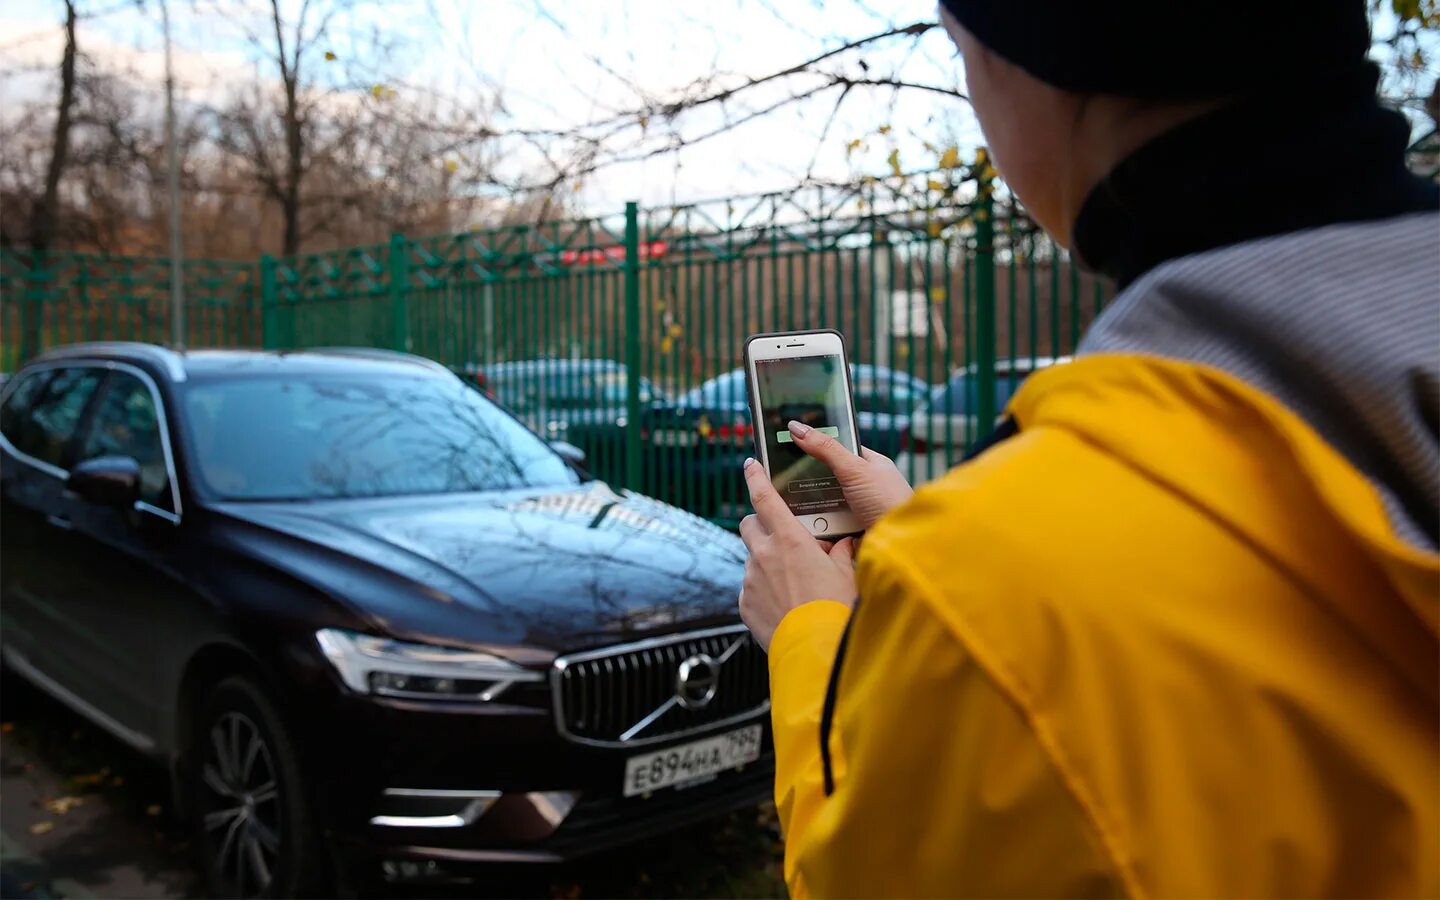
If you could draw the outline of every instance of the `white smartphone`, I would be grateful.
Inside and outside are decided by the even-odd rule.
[[[802,451],[792,440],[787,424],[793,419],[823,431],[854,452],[859,453],[858,427],[854,410],[848,362],[843,337],[834,329],[753,335],[746,340],[743,354],[758,457],[776,489],[799,520],[817,537],[831,539],[861,532],[861,523],[847,506],[841,489],[830,468]]]

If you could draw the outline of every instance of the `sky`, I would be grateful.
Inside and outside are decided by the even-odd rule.
[[[361,5],[346,30],[359,33],[375,28],[396,45],[385,80],[397,91],[425,90],[469,104],[498,90],[510,126],[565,129],[635,106],[638,91],[660,100],[699,78],[714,77],[721,86],[773,71],[851,38],[934,18],[933,0],[890,3],[882,16],[860,0],[827,3],[822,14],[818,0],[735,0],[701,3],[628,0],[568,4],[559,0],[380,0]],[[898,149],[905,168],[922,169],[935,162],[923,143],[980,142],[966,101],[934,94],[857,88],[825,131],[837,92],[764,116],[725,134],[688,146],[683,153],[606,168],[581,182],[574,200],[594,212],[614,210],[630,198],[649,203],[685,201],[782,189],[807,176],[832,181],[888,171],[888,152]],[[257,76],[257,65],[241,31],[245,0],[171,0],[181,102],[217,102],[229,85]],[[59,0],[11,0],[0,11],[0,104],[53,94],[53,72],[63,48]],[[82,0],[82,8],[99,11],[78,26],[81,48],[102,67],[129,72],[138,85],[158,96],[163,82],[163,52],[156,0],[139,10],[133,0]],[[907,78],[963,89],[961,68],[949,40],[938,28],[914,42],[908,40],[866,57],[875,72],[902,65]],[[512,177],[543,169],[532,148],[519,144],[506,149],[500,164]],[[699,134],[720,124],[717,111],[688,117],[685,132]],[[341,64],[355,62],[344,39],[336,38],[335,51]],[[781,96],[761,90],[751,102],[760,106]],[[732,115],[746,111],[746,102],[731,105]],[[299,2],[285,0],[292,15]]]
[[[376,33],[395,46],[382,72],[387,89],[427,93],[472,105],[498,93],[503,111],[497,127],[564,130],[634,107],[640,95],[663,101],[697,79],[712,78],[718,88],[779,69],[853,38],[936,17],[934,0],[768,0],[589,0],[354,0],[356,12],[331,42],[337,60],[320,77],[349,88],[326,102],[356,100],[373,62],[351,36]],[[967,159],[982,138],[966,101],[928,92],[857,89],[831,121],[836,91],[781,110],[670,155],[605,168],[573,185],[575,205],[596,215],[616,211],[630,198],[652,205],[785,189],[806,177],[836,181],[887,173],[893,162],[910,171],[934,166],[937,148],[956,144]],[[261,0],[171,0],[181,104],[219,103],[226,91],[248,79],[275,77],[261,68],[243,34]],[[23,102],[53,96],[53,73],[63,48],[60,0],[8,0],[0,9],[0,118]],[[79,0],[90,16],[80,23],[79,38],[85,53],[103,68],[130,73],[138,91],[159,99],[164,65],[157,0]],[[964,91],[963,73],[950,41],[938,27],[916,41],[899,41],[864,55],[874,74],[900,70],[906,79]],[[536,148],[515,140],[503,147],[496,166],[507,178],[520,179],[545,170]],[[721,122],[718,109],[681,120],[687,136],[709,131]],[[784,89],[755,91],[751,100],[732,105],[732,116],[780,98]],[[289,17],[303,0],[281,0]]]

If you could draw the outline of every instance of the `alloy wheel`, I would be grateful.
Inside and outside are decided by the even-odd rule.
[[[204,792],[200,810],[206,841],[212,852],[210,863],[222,880],[240,897],[261,896],[272,883],[281,849],[282,817],[277,771],[270,747],[255,722],[240,712],[228,711],[214,720],[208,734],[201,770]]]

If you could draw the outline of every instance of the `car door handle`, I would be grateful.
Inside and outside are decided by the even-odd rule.
[[[49,524],[62,530],[70,531],[73,527],[72,522],[67,518],[63,516],[52,514],[46,515],[46,520]]]

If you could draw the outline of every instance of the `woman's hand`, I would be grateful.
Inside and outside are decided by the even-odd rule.
[[[834,438],[798,421],[790,421],[788,428],[795,444],[808,454],[830,468],[841,485],[849,508],[860,520],[863,528],[868,529],[886,513],[906,500],[913,494],[913,489],[889,457],[864,447],[858,456]]]
[[[749,551],[739,603],[741,618],[767,653],[773,635],[785,613],[810,601],[825,599],[853,605],[856,593],[853,563],[853,541],[848,537],[832,545],[816,540],[795,516],[775,490],[761,464],[750,458],[743,468],[755,513],[743,519],[739,531]]]

